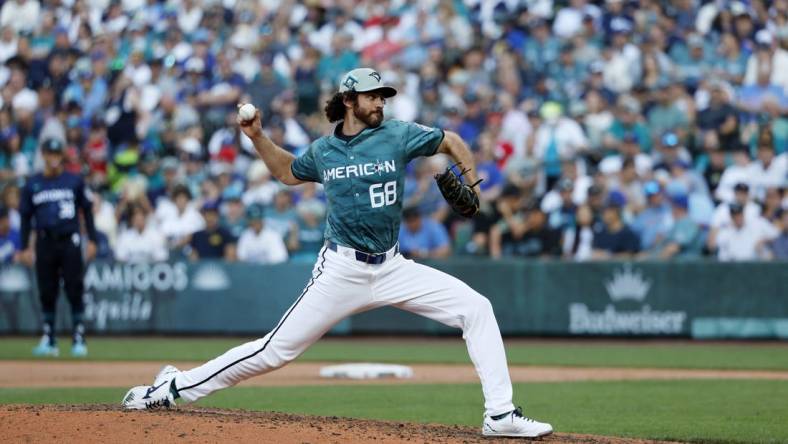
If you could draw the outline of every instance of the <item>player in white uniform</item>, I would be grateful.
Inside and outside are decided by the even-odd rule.
[[[177,397],[191,403],[217,390],[233,386],[243,380],[275,370],[294,360],[334,325],[349,315],[384,306],[392,306],[418,314],[462,330],[469,354],[479,375],[485,400],[483,435],[530,437],[544,436],[552,432],[552,426],[525,417],[512,403],[512,388],[502,339],[490,302],[457,278],[404,258],[398,251],[397,239],[402,209],[401,201],[406,165],[414,157],[444,153],[466,166],[474,166],[473,156],[459,136],[452,132],[394,120],[382,121],[385,99],[396,94],[396,90],[383,84],[379,74],[372,69],[360,68],[347,73],[342,80],[339,91],[325,107],[329,121],[340,121],[333,134],[316,140],[305,154],[298,158],[272,143],[263,133],[259,113],[251,121],[239,123],[274,176],[285,185],[296,185],[308,180],[323,183],[328,202],[326,239],[308,284],[274,329],[262,338],[239,346],[196,368],[184,372],[168,365],[157,375],[152,386],[133,387],[122,400],[126,409],[152,409],[173,406]],[[467,179],[476,182],[476,173],[471,169]]]

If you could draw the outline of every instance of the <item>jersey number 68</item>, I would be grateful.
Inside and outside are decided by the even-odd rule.
[[[397,198],[396,181],[389,181],[391,182],[372,184],[369,189],[369,192],[372,208],[377,208],[394,204]]]

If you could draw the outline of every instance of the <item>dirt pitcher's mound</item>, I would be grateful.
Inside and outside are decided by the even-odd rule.
[[[424,443],[476,443],[513,442],[513,440],[494,440],[481,437],[478,428],[430,424],[422,424],[329,417],[305,416],[279,413],[195,408],[182,408],[178,410],[157,412],[124,412],[119,407],[104,405],[48,405],[44,406],[10,405],[0,407],[0,438],[6,443],[29,442],[85,443],[130,443],[153,442],[206,443],[222,442],[245,443],[399,443],[403,442]],[[648,441],[584,435],[555,434],[540,441],[554,443],[644,443]]]

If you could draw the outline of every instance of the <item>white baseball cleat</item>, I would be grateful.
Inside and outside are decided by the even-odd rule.
[[[483,436],[520,437],[528,437],[532,438],[550,435],[553,431],[552,426],[547,423],[542,423],[527,417],[523,416],[521,408],[520,407],[501,417],[497,415],[496,420],[492,417],[485,415],[483,423],[482,432]]]
[[[124,397],[121,405],[128,410],[149,410],[168,409],[176,406],[171,388],[172,381],[180,371],[175,366],[167,365],[161,369],[154,379],[153,385],[149,386],[139,386],[131,388]]]
[[[172,365],[165,365],[157,374],[154,379],[153,386],[157,385],[161,382],[165,380],[165,379],[171,381],[180,373],[179,369]]]

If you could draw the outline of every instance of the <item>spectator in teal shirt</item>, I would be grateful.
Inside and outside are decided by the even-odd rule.
[[[343,74],[359,66],[359,55],[351,49],[352,37],[344,33],[339,32],[334,36],[332,44],[333,54],[325,55],[320,61],[318,65],[318,76],[321,82],[333,85],[338,82]]]
[[[306,200],[299,203],[296,207],[296,211],[298,215],[298,219],[289,234],[288,239],[287,246],[291,253],[290,256],[291,261],[305,263],[313,263],[316,259],[324,243],[324,233],[326,228],[325,215],[325,205],[316,200]]]
[[[641,114],[640,116],[641,108],[639,102],[634,98],[630,96],[623,96],[619,101],[615,120],[611,126],[605,145],[610,149],[617,150],[626,135],[634,135],[637,139],[642,152],[647,153],[651,153],[652,143],[649,129],[643,121]]]
[[[673,100],[671,93],[672,88],[668,85],[661,87],[657,94],[657,102],[648,113],[648,121],[649,129],[655,134],[663,134],[669,132],[675,132],[681,137],[686,134],[686,130],[689,123],[686,114],[680,110]]]
[[[671,196],[671,204],[673,220],[673,224],[663,241],[656,245],[648,254],[653,257],[657,257],[661,259],[682,258],[695,257],[700,255],[701,249],[703,244],[702,233],[698,225],[688,216],[689,200],[687,195],[681,194]]]
[[[560,43],[555,37],[551,36],[550,32],[545,21],[541,19],[535,19],[531,24],[531,33],[530,38],[526,41],[524,51],[524,56],[530,68],[536,71],[545,73],[548,67],[558,59],[560,48]]]

